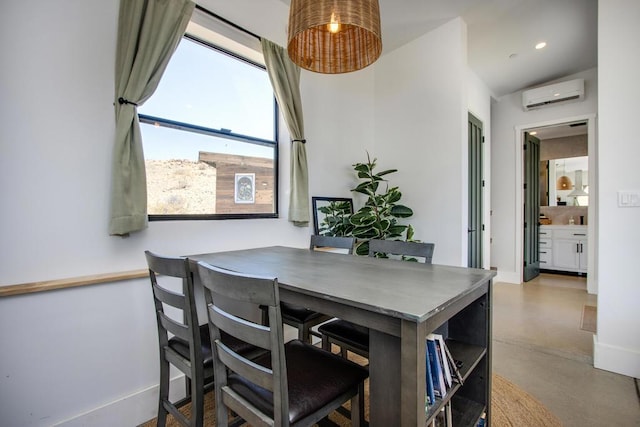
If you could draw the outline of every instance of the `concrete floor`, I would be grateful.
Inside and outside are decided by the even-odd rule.
[[[640,426],[640,403],[633,378],[593,368],[593,333],[580,330],[583,305],[597,305],[597,297],[586,292],[586,278],[548,274],[543,275],[523,285],[494,283],[493,314],[493,370],[534,396],[559,418],[565,427],[606,426]]]

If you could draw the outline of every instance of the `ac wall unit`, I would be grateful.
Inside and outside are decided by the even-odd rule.
[[[584,99],[584,79],[574,79],[576,80],[567,81],[531,89],[523,92],[523,106],[525,111],[571,101],[580,101]]]

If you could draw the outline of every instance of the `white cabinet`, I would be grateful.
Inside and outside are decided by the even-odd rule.
[[[540,245],[539,249],[540,257],[540,269],[557,270],[582,273],[587,273],[587,249],[588,243],[586,226],[577,226],[540,226]]]
[[[587,270],[587,259],[586,255],[587,243],[586,241],[578,241],[570,239],[558,239],[554,241],[554,253],[553,264],[556,269],[571,271],[577,271],[582,272]]]
[[[539,257],[540,269],[549,269],[553,267],[553,250],[550,248],[543,248],[541,247],[539,251]]]
[[[539,269],[553,269],[553,260],[552,237],[552,230],[546,230],[541,228],[539,232]]]
[[[587,268],[587,235],[586,230],[553,230],[553,264],[555,269],[569,271],[582,272],[586,272]]]

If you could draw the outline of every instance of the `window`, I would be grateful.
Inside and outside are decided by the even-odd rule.
[[[140,119],[147,178],[149,220],[277,217],[277,108],[268,75],[263,65],[193,36],[185,35],[173,56],[156,91],[138,110]],[[252,56],[261,58],[263,54],[254,51]]]

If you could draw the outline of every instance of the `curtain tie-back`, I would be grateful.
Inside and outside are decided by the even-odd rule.
[[[300,142],[304,144],[306,144],[306,139],[292,139],[292,142]]]
[[[129,104],[134,106],[138,106],[138,104],[130,101],[126,99],[122,98],[124,97],[119,97],[118,99],[118,103],[121,105],[125,104]]]

